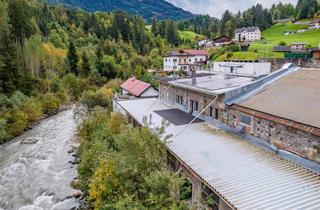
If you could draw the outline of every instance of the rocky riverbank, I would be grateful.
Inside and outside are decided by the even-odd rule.
[[[80,207],[79,200],[82,196],[80,191],[73,189],[69,183],[77,179],[77,159],[75,152],[78,145],[75,139],[77,130],[73,114],[74,109],[69,107],[62,107],[56,115],[41,120],[26,132],[11,141],[0,146],[0,209],[11,210],[26,210],[31,209],[40,210],[77,209]]]

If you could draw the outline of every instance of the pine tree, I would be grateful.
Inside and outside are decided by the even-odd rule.
[[[11,38],[10,33],[6,33],[1,35],[0,44],[0,63],[3,63],[0,67],[0,72],[1,88],[3,92],[9,94],[13,92],[17,89],[23,85],[20,84],[24,81],[19,61],[18,56],[18,50],[16,45]]]
[[[0,60],[0,89],[6,94],[10,94],[23,86],[22,84],[24,80],[23,77],[19,60],[18,55],[18,51],[17,46],[13,40],[10,31],[8,21],[9,20],[7,15],[6,10],[7,5],[1,2],[0,3]]]
[[[79,59],[76,51],[76,47],[74,42],[72,41],[70,41],[67,57],[68,57],[68,60],[70,68],[71,73],[72,73],[77,76],[79,72],[78,69],[78,65]]]
[[[156,36],[159,34],[158,27],[157,18],[155,15],[152,19],[152,28],[151,29],[153,34]]]
[[[82,58],[82,72],[84,76],[88,76],[90,74],[91,70],[91,68],[88,56],[86,53],[83,53]]]
[[[175,26],[173,21],[168,21],[166,25],[166,37],[169,43],[176,46],[179,45],[179,39],[176,27]]]

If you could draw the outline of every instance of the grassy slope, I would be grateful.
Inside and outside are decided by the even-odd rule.
[[[258,54],[254,52],[233,52],[235,53],[231,53],[233,54],[226,59],[230,60],[257,60],[258,56]],[[215,61],[224,61],[226,57],[225,53],[224,55],[219,56]]]
[[[179,31],[179,35],[180,39],[186,40],[188,39],[192,41],[196,40],[200,40],[204,38],[204,36],[202,35],[196,34],[195,32],[191,31]]]
[[[277,24],[268,29],[262,33],[262,36],[267,40],[270,45],[277,45],[280,41],[284,41],[288,44],[292,43],[293,42],[305,42],[313,47],[318,45],[320,41],[320,30],[311,30],[303,33],[299,33],[286,36],[283,34],[287,31],[295,31],[300,29],[304,29],[308,28],[308,25],[301,24],[297,25],[290,22],[283,25]]]

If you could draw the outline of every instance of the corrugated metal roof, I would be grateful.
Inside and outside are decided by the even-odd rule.
[[[304,124],[320,128],[320,113],[319,109],[320,105],[320,69],[303,69],[289,74],[267,86],[254,95],[239,104],[241,106],[254,110],[287,119]]]
[[[144,92],[152,85],[147,83],[146,83],[142,81],[138,80],[135,78],[130,78],[122,84],[121,87],[122,88],[130,93],[135,96],[138,97]]]
[[[320,209],[320,176],[306,169],[284,159],[272,152],[268,152],[234,136],[218,131],[205,122],[191,124],[181,135],[176,135],[185,126],[180,126],[170,125],[166,130],[166,134],[173,134],[173,137],[169,139],[170,143],[166,146],[178,157],[182,160],[200,177],[227,202],[236,209],[251,210],[257,209],[262,210],[273,210],[277,209],[286,210],[291,210],[296,209],[305,210]],[[117,102],[136,119],[141,123],[143,122],[143,116],[148,116],[152,113],[152,126],[156,127],[160,125],[163,119],[153,111],[173,108],[155,99],[145,99],[144,100],[122,101]]]
[[[274,52],[290,52],[291,51],[291,47],[289,46],[275,46],[273,49]]]

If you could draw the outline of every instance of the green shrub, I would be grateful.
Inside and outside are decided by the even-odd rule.
[[[27,126],[28,124],[28,115],[19,109],[18,108],[14,108],[3,115],[5,116],[7,123],[7,137],[10,138],[11,138],[18,135],[22,133]]]
[[[4,110],[10,107],[11,106],[11,102],[9,98],[5,95],[4,94],[0,94],[0,110]]]
[[[64,83],[68,91],[72,97],[72,99],[77,100],[79,97],[81,93],[81,88],[79,80],[76,76],[72,74],[69,74],[64,77]]]
[[[13,107],[18,107],[20,106],[27,101],[28,97],[21,92],[19,91],[15,91],[17,92],[14,92],[12,96],[10,98],[11,103]]]
[[[277,44],[280,46],[286,46],[288,44],[284,41],[281,41]]]
[[[50,89],[52,93],[56,93],[54,94],[59,98],[60,102],[63,102],[67,100],[67,97],[65,89],[63,85],[63,83],[61,79],[57,78],[56,78],[52,80],[50,85]]]
[[[29,98],[21,107],[21,109],[28,117],[29,122],[34,122],[39,119],[43,114],[42,108],[40,102],[34,98]]]
[[[41,106],[44,113],[49,113],[49,114],[54,112],[59,108],[60,104],[60,102],[58,98],[52,93],[47,93],[41,97],[40,100]]]
[[[91,110],[97,106],[106,108],[109,110],[111,110],[112,106],[112,96],[113,94],[112,89],[108,88],[102,88],[97,91],[88,91],[84,92],[80,100],[80,102],[86,109]]]
[[[6,119],[2,118],[0,118],[0,143],[3,143],[5,140],[7,136],[6,127]]]

